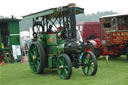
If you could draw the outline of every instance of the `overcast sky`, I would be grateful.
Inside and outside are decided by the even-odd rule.
[[[69,3],[76,3],[76,7],[77,6],[85,9],[85,13],[87,14],[96,13],[98,11],[110,11],[110,10],[121,13],[128,13],[128,0],[1,0],[0,3],[0,15],[7,16],[11,17],[9,16],[13,15],[19,18],[22,18],[20,17],[31,13],[32,13],[40,11],[51,8],[55,7],[64,6],[68,4]]]

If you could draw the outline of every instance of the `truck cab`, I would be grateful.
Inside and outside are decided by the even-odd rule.
[[[80,31],[81,35],[83,39],[83,40],[87,41],[85,40],[91,39],[100,38],[101,29],[100,24],[99,22],[81,22],[77,23],[77,26]]]

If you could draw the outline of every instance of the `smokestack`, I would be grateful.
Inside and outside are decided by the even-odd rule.
[[[14,15],[12,15],[11,18],[14,19]]]

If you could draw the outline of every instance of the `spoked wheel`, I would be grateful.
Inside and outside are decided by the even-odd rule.
[[[70,59],[68,55],[64,54],[62,54],[58,57],[57,64],[57,70],[60,77],[60,78],[65,79],[66,79],[66,80],[70,78],[72,74],[72,64]]]
[[[42,46],[39,42],[33,42],[31,46],[30,45],[29,54],[29,64],[32,71],[33,72],[37,74],[40,74],[44,72],[45,64],[45,54],[44,50]]]
[[[86,52],[83,54],[81,62],[82,68],[83,73],[86,75],[92,76],[96,74],[97,70],[97,60],[94,54],[90,51],[88,52]]]

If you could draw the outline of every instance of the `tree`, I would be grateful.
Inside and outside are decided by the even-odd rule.
[[[76,18],[77,22],[86,21],[99,21],[99,18],[102,16],[110,15],[115,14],[117,14],[117,12],[110,11],[106,11],[104,12],[100,12],[89,14],[81,14],[76,16]]]

